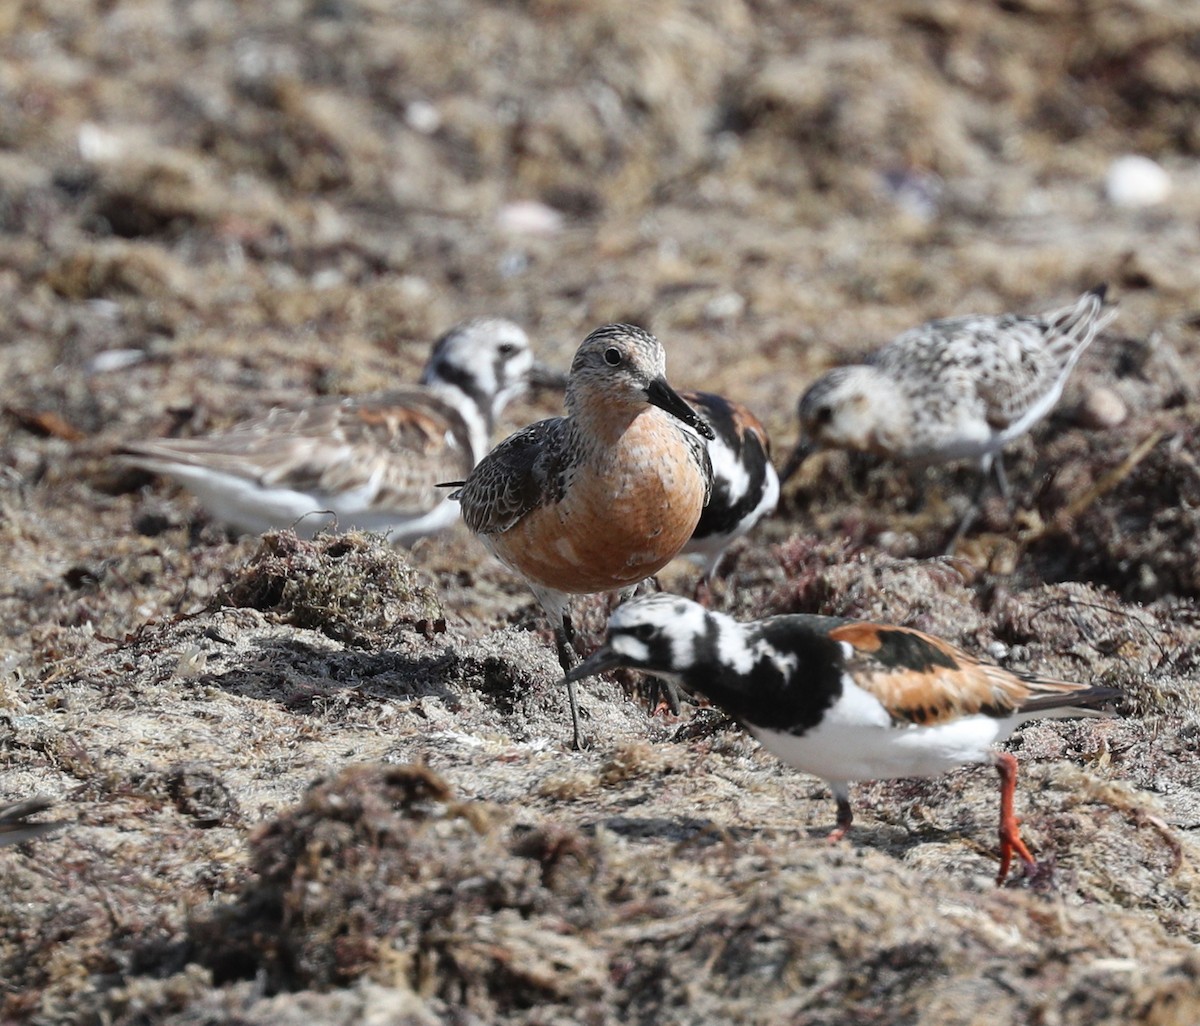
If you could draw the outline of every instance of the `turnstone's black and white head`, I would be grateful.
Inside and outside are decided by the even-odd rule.
[[[826,779],[838,804],[837,825],[829,839],[843,838],[852,823],[849,781],[938,775],[963,764],[993,763],[1002,777],[999,881],[1005,878],[1014,853],[1030,867],[1034,861],[1020,837],[1013,809],[1017,761],[991,747],[1029,718],[1098,715],[1095,708],[1119,697],[1120,691],[1010,671],[982,661],[937,638],[911,628],[821,616],[788,615],[741,623],[683,598],[660,594],[626,602],[611,615],[604,644],[566,677],[571,682],[621,665],[671,677],[692,693],[703,696],[741,722],[768,750],[794,767]]]
[[[478,318],[456,326],[445,333],[436,341],[420,378],[420,384],[455,389],[486,417],[488,434],[507,404],[526,390],[533,376],[546,373],[536,364],[526,332],[514,322],[498,318]]]
[[[714,639],[719,636],[721,623],[726,623],[732,631],[739,631],[740,625],[722,614],[709,612],[697,603],[675,595],[660,593],[627,602],[614,611],[610,618],[605,644],[571,673],[578,679],[618,667],[628,667],[671,677],[681,677],[714,659]]]

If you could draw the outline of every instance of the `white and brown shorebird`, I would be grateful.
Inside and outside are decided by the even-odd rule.
[[[66,825],[65,821],[31,822],[29,818],[52,807],[54,802],[47,798],[38,796],[11,803],[0,804],[0,846],[16,844],[41,836],[59,829]]]
[[[697,589],[698,596],[706,591],[731,545],[751,531],[758,522],[776,508],[780,492],[779,477],[771,461],[769,439],[764,425],[744,404],[717,394],[699,391],[685,391],[680,395],[712,430],[714,436],[707,444],[712,467],[712,493],[693,534],[682,550],[682,554],[692,557],[702,567]]]
[[[278,407],[261,417],[207,437],[150,440],[127,445],[122,452],[133,465],[174,478],[195,494],[216,519],[241,532],[255,533],[292,526],[305,537],[331,525],[389,533],[390,541],[405,545],[450,526],[458,517],[458,508],[437,485],[448,478],[464,476],[487,451],[495,421],[509,402],[539,380],[550,384],[556,377],[535,362],[526,333],[512,321],[484,317],[455,326],[437,340],[418,383],[384,393],[358,397],[321,399],[293,407]]]
[[[540,421],[505,439],[482,460],[452,496],[460,501],[465,523],[499,560],[526,580],[553,626],[560,664],[566,672],[573,663],[569,595],[609,592],[638,584],[668,563],[691,538],[710,494],[711,470],[704,440],[713,433],[665,380],[665,353],[657,338],[639,327],[612,323],[595,330],[582,342],[573,359],[565,394],[566,416]],[[583,746],[574,684],[569,686],[574,745]]]
[[[848,793],[850,781],[935,776],[966,764],[994,764],[1001,781],[999,884],[1006,877],[1014,854],[1032,871],[1035,861],[1021,838],[1013,806],[1017,772],[1015,756],[992,748],[1030,718],[1109,715],[1092,707],[1107,704],[1122,696],[1119,690],[1059,680],[987,664],[940,639],[911,628],[816,615],[781,615],[744,623],[678,596],[659,594],[633,599],[613,611],[604,645],[567,674],[568,683],[617,667],[637,668],[673,680],[689,693],[702,696],[740,722],[765,748],[787,764],[826,780],[837,802],[837,821],[829,841],[842,839],[854,821]]]
[[[963,459],[977,460],[981,471],[979,488],[950,545],[956,543],[972,521],[991,473],[1006,501],[1010,495],[1001,457],[1002,448],[1025,433],[1053,409],[1074,366],[1098,332],[1116,316],[1116,310],[1104,305],[1106,285],[1100,285],[1081,296],[1074,304],[1039,315],[966,316],[932,321],[898,335],[865,363],[832,369],[809,387],[798,403],[801,437],[780,475],[785,483],[815,449],[832,448],[876,453],[919,465]]]

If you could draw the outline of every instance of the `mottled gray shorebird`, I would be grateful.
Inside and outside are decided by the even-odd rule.
[[[864,364],[835,368],[811,385],[799,401],[800,439],[780,475],[785,482],[813,451],[822,447],[871,452],[918,464],[968,459],[977,460],[981,471],[979,489],[951,544],[957,543],[975,515],[989,476],[993,474],[1003,497],[1010,497],[1000,451],[1027,431],[1053,409],[1076,362],[1101,329],[1116,316],[1115,309],[1104,305],[1106,285],[1100,285],[1081,296],[1073,305],[1039,315],[968,316],[931,321],[898,336]]]
[[[523,577],[546,612],[554,631],[559,660],[565,672],[573,663],[569,595],[610,592],[639,583],[669,562],[691,538],[709,495],[712,473],[704,442],[713,432],[666,382],[664,349],[653,335],[629,324],[610,324],[593,331],[576,350],[564,395],[567,416],[540,421],[505,439],[480,462],[452,496],[461,502],[464,521],[500,561]],[[569,687],[574,745],[583,746],[574,684]]]
[[[387,532],[394,543],[407,544],[449,526],[458,517],[458,508],[437,485],[448,478],[464,476],[486,452],[495,422],[508,402],[523,392],[531,382],[553,383],[556,376],[535,363],[525,331],[510,321],[488,317],[462,323],[438,338],[418,383],[371,396],[323,399],[290,408],[275,408],[262,417],[207,437],[151,440],[127,445],[123,452],[134,465],[175,478],[196,495],[216,519],[242,532],[255,533],[292,526],[306,537],[327,526]]]
[[[784,615],[743,623],[679,597],[659,593],[627,602],[612,613],[604,645],[567,674],[568,683],[620,666],[669,677],[687,692],[705,697],[741,723],[770,752],[789,765],[825,779],[837,801],[837,822],[828,839],[842,839],[854,822],[848,791],[850,781],[935,776],[967,764],[994,764],[1001,781],[999,884],[1006,876],[1015,853],[1030,871],[1036,865],[1020,834],[1014,810],[1017,764],[1013,755],[992,748],[1024,722],[1033,718],[1103,716],[1109,712],[1097,708],[1121,698],[1121,691],[1008,670],[980,660],[946,642],[913,628],[815,615]]]

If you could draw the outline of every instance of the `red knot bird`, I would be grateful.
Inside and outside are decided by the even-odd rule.
[[[613,323],[596,329],[582,342],[572,362],[565,393],[566,416],[540,421],[509,437],[483,458],[452,497],[461,501],[463,520],[500,561],[525,579],[550,620],[564,672],[574,663],[570,649],[573,639],[568,595],[611,592],[639,583],[668,563],[691,538],[709,494],[712,473],[704,441],[713,433],[666,381],[664,349],[655,337],[639,327]],[[574,746],[583,746],[574,685],[569,688]]]
[[[780,475],[785,483],[815,448],[836,448],[880,454],[919,464],[965,459],[977,460],[981,471],[979,487],[952,540],[952,549],[972,522],[991,473],[1006,501],[1010,497],[1000,450],[1033,427],[1053,409],[1076,362],[1099,331],[1117,315],[1115,309],[1104,306],[1105,284],[1082,295],[1073,305],[1039,315],[966,316],[932,321],[899,335],[864,364],[834,368],[810,386],[798,403],[801,437]]]
[[[0,805],[0,846],[20,843],[56,830],[66,825],[64,821],[40,822],[30,822],[28,818],[52,807],[53,803],[50,799],[43,797],[33,797],[21,801]]]
[[[991,747],[1029,718],[1110,715],[1091,707],[1108,704],[1123,694],[1116,689],[1056,680],[983,662],[942,640],[911,628],[814,615],[781,615],[744,623],[678,596],[659,594],[635,599],[614,610],[603,646],[566,675],[573,682],[621,665],[673,679],[687,691],[705,697],[741,723],[767,750],[789,765],[827,781],[837,802],[837,824],[829,839],[839,841],[852,826],[849,781],[934,776],[966,764],[994,764],[1001,780],[999,884],[1006,876],[1015,853],[1030,872],[1036,864],[1020,836],[1013,805],[1017,774],[1016,758]]]
[[[437,485],[449,477],[463,477],[487,451],[495,421],[509,401],[540,380],[549,382],[553,375],[535,363],[525,331],[508,320],[490,318],[471,320],[453,328],[437,340],[418,384],[371,396],[323,399],[290,408],[275,408],[262,417],[207,437],[152,440],[127,445],[122,452],[133,465],[174,478],[193,492],[216,519],[239,531],[253,533],[292,526],[306,537],[329,525],[388,533],[391,541],[405,545],[450,526],[458,516],[458,508]]]
[[[712,494],[692,536],[681,551],[701,563],[701,576],[696,588],[698,596],[705,592],[731,545],[750,531],[763,517],[775,510],[780,492],[779,478],[770,458],[770,444],[765,427],[745,405],[722,396],[700,391],[684,391],[681,396],[711,428],[714,436],[707,444],[712,467]]]

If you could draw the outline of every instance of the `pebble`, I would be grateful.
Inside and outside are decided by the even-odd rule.
[[[132,348],[122,348],[106,350],[96,354],[86,363],[86,371],[90,374],[100,374],[123,370],[143,362],[147,358],[144,350]]]
[[[497,226],[504,233],[515,235],[532,235],[547,236],[556,234],[563,229],[564,218],[561,212],[543,203],[528,200],[511,202],[504,205],[497,214]]]
[[[1110,388],[1101,386],[1094,389],[1081,400],[1075,411],[1075,419],[1080,426],[1093,429],[1104,429],[1118,426],[1127,419],[1128,411],[1126,404],[1118,394]]]
[[[704,316],[713,321],[728,321],[737,319],[744,313],[746,305],[746,299],[735,291],[726,290],[709,299],[704,305]]]
[[[1128,208],[1141,208],[1155,205],[1164,201],[1170,193],[1171,183],[1169,175],[1158,163],[1144,156],[1129,154],[1116,158],[1109,167],[1105,182],[1105,193],[1110,203],[1116,206]]]
[[[404,113],[405,121],[409,128],[422,134],[431,135],[437,132],[442,124],[441,114],[433,104],[422,100],[416,100],[407,104]]]
[[[77,131],[77,145],[81,158],[88,163],[114,163],[125,155],[126,145],[118,135],[94,123],[84,122]]]

